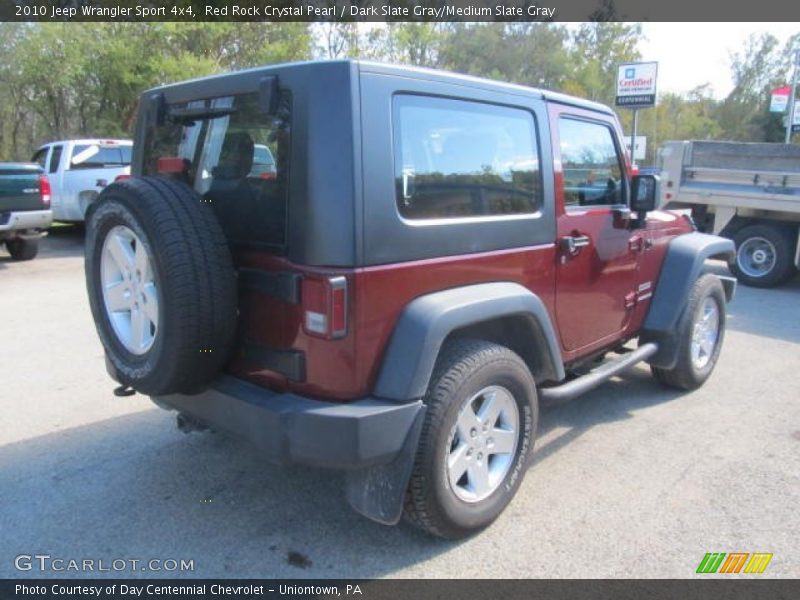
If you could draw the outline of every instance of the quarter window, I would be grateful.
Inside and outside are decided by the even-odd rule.
[[[561,117],[559,124],[561,159],[564,178],[564,203],[568,207],[624,204],[622,168],[611,129],[605,124]]]
[[[533,214],[541,206],[541,185],[534,116],[528,111],[475,102],[418,96],[400,95],[395,97],[393,105],[396,198],[399,213],[407,219],[431,219]]]

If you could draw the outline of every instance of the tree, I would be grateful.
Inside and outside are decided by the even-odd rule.
[[[251,23],[64,23],[24,24],[0,23],[0,76],[5,84],[0,89],[0,159],[28,159],[36,145],[54,139],[72,137],[113,137],[131,135],[139,95],[146,89],[174,81],[230,70],[306,58],[311,55],[311,40],[307,24],[301,23],[262,24]]]
[[[749,37],[742,51],[731,54],[731,68],[734,88],[722,102],[716,112],[716,119],[722,130],[725,139],[748,141],[765,141],[768,137],[767,130],[769,115],[768,111],[769,93],[781,80],[780,72],[781,60],[778,50],[778,40],[770,34]]]
[[[451,70],[495,79],[538,87],[557,89],[564,85],[568,74],[568,49],[569,37],[567,29],[563,26],[541,23],[482,23],[478,24],[455,24],[445,31],[439,58],[440,65]]]
[[[322,24],[317,27],[317,41],[315,49],[317,57],[324,59],[364,58],[380,58],[385,43],[383,30],[373,29],[369,30],[355,22],[336,22]]]
[[[24,80],[24,76],[18,63],[14,60],[15,52],[27,35],[30,25],[21,23],[0,23],[0,80],[3,84],[0,88],[0,157],[15,157],[15,148],[22,147],[27,148],[32,145],[31,138],[35,133],[32,110],[21,95],[21,85]]]
[[[148,88],[189,78],[259,65],[312,58],[363,58],[437,68],[563,92],[612,105],[618,64],[639,60],[640,25],[605,21],[616,13],[614,0],[604,0],[594,16],[597,22],[571,26],[539,22],[440,23],[410,22],[366,23],[340,22],[310,25],[305,23],[153,22],[69,23],[0,23],[0,160],[27,159],[38,144],[56,138],[77,136],[98,137],[131,135],[139,95]],[[662,94],[657,108],[641,112],[640,130],[650,136],[649,152],[653,152],[658,141],[689,138],[782,141],[781,115],[768,113],[769,90],[789,83],[793,51],[800,47],[800,33],[781,47],[772,35],[751,36],[743,50],[730,56],[734,89],[722,102],[714,99],[706,85],[685,94]],[[630,124],[630,111],[618,111],[625,127]],[[61,0],[80,4],[85,0]]]
[[[641,28],[640,24],[598,22],[582,24],[573,35],[570,56],[570,65],[574,65],[564,90],[569,93],[607,104],[613,104],[616,90],[616,75],[618,64],[640,60],[641,56],[637,46],[641,36]]]

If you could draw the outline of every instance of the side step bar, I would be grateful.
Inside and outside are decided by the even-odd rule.
[[[606,363],[584,375],[563,384],[554,387],[542,388],[538,389],[539,399],[548,405],[555,405],[565,403],[603,383],[613,376],[654,355],[658,350],[658,344],[650,342],[642,345],[634,350]]]

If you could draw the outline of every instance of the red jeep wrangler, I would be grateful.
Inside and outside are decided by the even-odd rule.
[[[86,276],[93,315],[119,394],[141,392],[163,407],[177,410],[182,429],[213,427],[251,440],[271,460],[347,469],[347,498],[356,511],[382,523],[395,524],[404,512],[412,522],[437,535],[455,538],[485,526],[496,518],[517,491],[533,451],[539,403],[568,400],[643,360],[661,383],[689,390],[707,380],[718,359],[735,280],[702,273],[705,258],[731,256],[732,241],[695,232],[688,217],[654,210],[658,178],[631,175],[615,114],[607,107],[560,94],[440,72],[352,61],[335,61],[268,67],[157,88],[141,96],[131,179],[108,186],[87,217]],[[272,161],[266,170],[253,160],[263,153]]]

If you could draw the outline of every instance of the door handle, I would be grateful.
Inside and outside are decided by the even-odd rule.
[[[645,246],[645,241],[643,237],[637,235],[629,238],[629,250],[636,252],[642,252]]]
[[[566,253],[572,256],[577,255],[581,249],[590,245],[591,239],[585,235],[580,235],[576,236],[565,236],[560,239],[560,245],[562,250]]]

